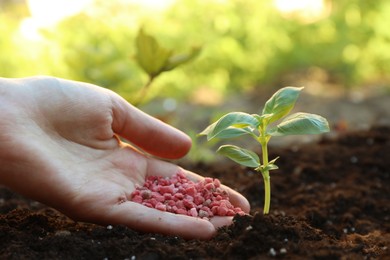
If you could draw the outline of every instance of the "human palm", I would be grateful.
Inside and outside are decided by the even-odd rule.
[[[13,80],[11,93],[4,88],[4,82],[0,81],[0,110],[5,111],[0,117],[0,121],[5,123],[0,125],[0,161],[3,165],[0,170],[0,182],[21,193],[55,208],[74,219],[82,221],[104,224],[122,224],[138,230],[183,236],[187,238],[210,238],[215,232],[215,227],[231,223],[231,217],[214,217],[211,222],[201,219],[159,211],[130,201],[131,194],[137,185],[142,185],[147,175],[170,176],[180,171],[184,171],[188,177],[194,180],[202,180],[201,176],[184,170],[177,166],[151,156],[170,159],[180,158],[187,153],[191,145],[190,139],[183,133],[155,119],[135,108],[113,92],[93,85],[47,77],[36,77],[27,79]],[[246,198],[225,186],[233,203],[248,213],[249,205]],[[120,138],[129,142],[125,143]]]

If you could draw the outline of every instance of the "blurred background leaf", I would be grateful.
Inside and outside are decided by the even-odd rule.
[[[169,58],[172,66],[197,56],[194,60],[167,73],[162,74],[147,94],[146,101],[154,100],[154,105],[141,108],[163,120],[194,130],[194,124],[200,130],[209,123],[203,121],[234,110],[253,113],[259,112],[260,106],[275,90],[288,85],[305,86],[305,92],[325,97],[355,93],[390,93],[390,2],[386,0],[365,1],[361,0],[263,0],[141,0],[0,0],[0,77],[20,77],[43,74],[88,82],[111,89],[132,102],[148,80],[148,76],[136,61],[136,37],[141,27],[158,41],[158,45],[175,53]],[[256,101],[256,110],[243,111],[243,105],[249,104],[250,98]],[[202,51],[199,55],[195,50],[188,52],[192,46],[202,46]],[[178,117],[178,112],[192,115]],[[241,97],[230,102],[228,97]],[[210,112],[210,107],[216,108],[217,112]],[[336,120],[346,119],[340,116]]]
[[[136,35],[142,23],[152,35],[162,41],[164,47],[179,53],[194,45],[205,46],[199,60],[168,75],[164,75],[151,95],[184,99],[192,99],[198,90],[204,87],[222,94],[238,91],[252,91],[260,87],[276,89],[291,82],[291,78],[297,76],[318,77],[327,82],[334,83],[346,90],[353,88],[366,88],[373,85],[389,86],[390,54],[390,31],[387,27],[390,22],[390,2],[385,0],[369,1],[358,0],[344,1],[319,0],[313,1],[292,1],[222,0],[202,1],[198,0],[164,1],[97,0],[71,1],[61,1],[33,0],[28,1],[14,0],[0,0],[0,46],[1,50],[0,65],[0,76],[13,77],[37,74],[47,74],[90,82],[115,90],[130,100],[133,94],[142,86],[146,76],[142,74],[134,59]],[[72,2],[78,2],[78,7]]]

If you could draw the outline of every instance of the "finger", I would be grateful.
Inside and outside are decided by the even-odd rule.
[[[198,182],[204,180],[204,177],[192,172],[185,170],[178,166],[170,163],[158,160],[152,158],[148,158],[147,161],[148,166],[147,168],[148,170],[147,175],[152,176],[157,176],[170,177],[180,171],[184,173],[191,181]],[[236,207],[240,207],[245,213],[249,213],[250,209],[250,205],[247,199],[242,195],[238,192],[225,185],[220,185],[229,195],[229,199],[232,204]]]
[[[179,236],[188,239],[210,239],[216,232],[214,225],[208,221],[198,218],[165,212],[150,208],[144,206],[135,202],[127,201],[112,208],[108,223],[114,224],[125,225],[133,229],[144,232],[159,233],[167,235]]]
[[[233,222],[233,217],[227,217],[215,216],[210,219],[210,221],[216,229],[220,228],[224,226],[228,226],[232,224]]]
[[[112,92],[113,114],[113,122],[112,126],[115,133],[125,138],[135,145],[141,148],[146,152],[159,157],[170,159],[176,159],[185,155],[189,150],[191,146],[191,138],[182,132],[143,112],[131,105],[118,95]]]

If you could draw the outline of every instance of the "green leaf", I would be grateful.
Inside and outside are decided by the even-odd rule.
[[[252,133],[252,129],[250,127],[240,128],[232,127],[228,127],[220,132],[217,137],[223,139],[225,139],[237,137],[247,134],[251,134]]]
[[[278,158],[279,160],[279,156],[274,159],[270,161],[269,160],[269,164],[274,164],[275,163]]]
[[[143,69],[150,77],[155,77],[162,72],[168,61],[172,51],[161,47],[155,38],[149,35],[145,34],[141,28],[136,38],[136,53],[135,57],[138,63]]]
[[[327,120],[319,115],[306,113],[295,113],[286,118],[278,125],[274,128],[270,129],[267,133],[272,136],[300,135],[307,134],[318,134],[322,133],[329,132],[329,126]]]
[[[299,96],[300,92],[303,88],[291,87],[286,87],[277,91],[266,103],[263,109],[262,114],[272,114],[272,117],[268,118],[268,123],[271,123],[287,115],[291,110],[294,106]]]
[[[259,158],[257,154],[251,151],[232,145],[223,145],[216,151],[219,153],[240,164],[249,167],[258,167],[260,166],[260,162]]]
[[[269,121],[273,116],[273,114],[262,114],[261,116],[259,115],[254,115],[255,117],[259,122],[259,126],[262,128],[268,125]]]
[[[270,163],[266,166],[262,165],[257,168],[256,170],[260,170],[261,173],[268,172],[272,170],[275,170],[280,168],[277,165]]]
[[[267,169],[269,171],[279,169],[279,167],[277,165],[273,164],[269,164],[264,168]]]
[[[220,137],[225,138],[227,132],[225,130],[228,128],[242,128],[249,127],[256,128],[259,124],[258,120],[253,116],[249,114],[241,112],[232,112],[223,116],[217,121],[209,126],[199,134],[207,136],[207,140],[211,140],[213,138]]]
[[[168,71],[173,69],[180,65],[181,65],[190,61],[195,58],[200,54],[201,50],[201,48],[199,47],[193,47],[191,51],[187,54],[182,54],[174,55],[169,58],[167,63],[163,69],[164,71]]]

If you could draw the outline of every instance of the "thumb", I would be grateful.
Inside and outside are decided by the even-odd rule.
[[[113,120],[112,127],[114,132],[118,135],[126,139],[146,152],[159,157],[170,159],[176,159],[184,156],[189,150],[191,146],[191,141],[190,137],[177,129],[149,115],[134,107],[121,97],[114,93],[112,93],[113,115]]]

